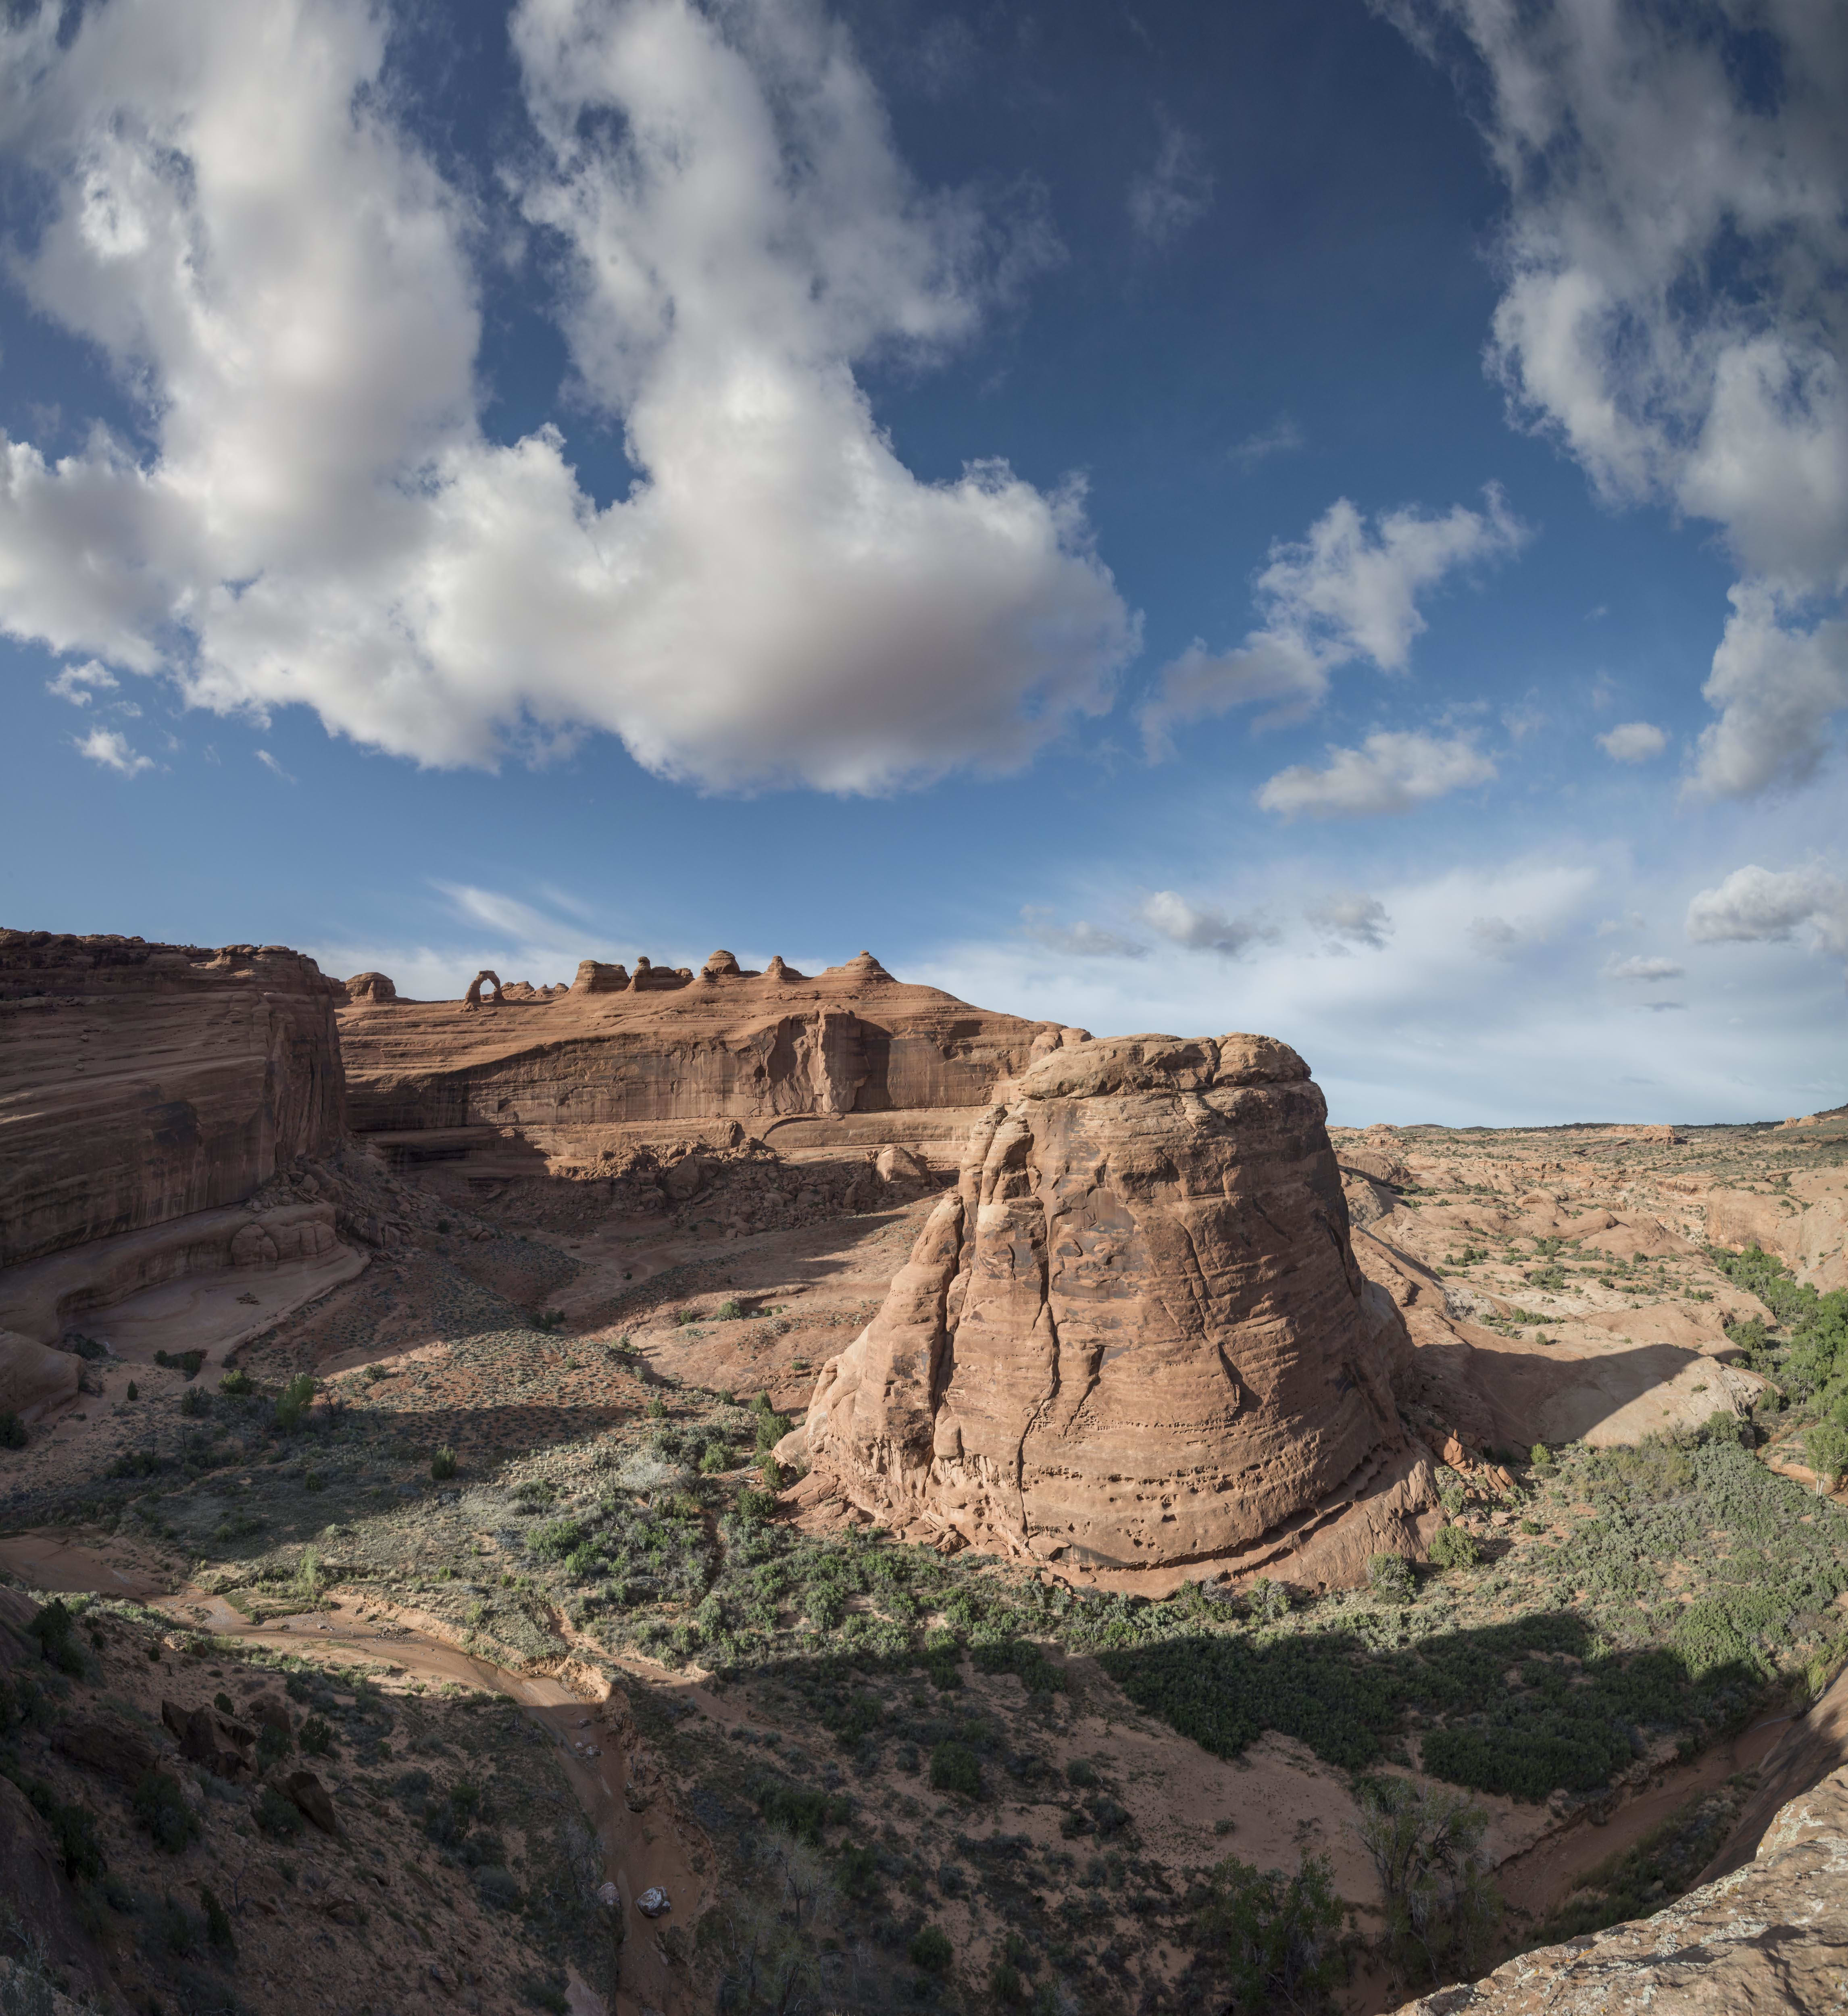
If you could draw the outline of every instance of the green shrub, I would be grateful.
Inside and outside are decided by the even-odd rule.
[[[1476,1566],[1479,1554],[1475,1542],[1466,1529],[1449,1524],[1441,1525],[1432,1536],[1427,1551],[1431,1564],[1443,1571]]]
[[[981,1762],[968,1745],[950,1738],[935,1744],[930,1754],[929,1780],[932,1790],[978,1798],[983,1790]]]
[[[941,1975],[948,1970],[954,1954],[949,1938],[938,1927],[927,1924],[913,1935],[908,1946],[908,1954],[912,1963],[924,1973]]]
[[[0,1412],[0,1449],[20,1449],[27,1446],[29,1438],[27,1429],[16,1411],[7,1409]],[[131,1387],[129,1397],[134,1397]]]
[[[1360,1837],[1375,1864],[1384,1894],[1389,1947],[1396,1967],[1414,1981],[1448,1982],[1476,1972],[1498,1924],[1501,1906],[1479,1854],[1488,1816],[1453,1794],[1394,1777],[1363,1781]]]
[[[1530,1450],[1529,1461],[1532,1467],[1543,1473],[1551,1472],[1556,1467],[1553,1454],[1548,1445],[1543,1442],[1536,1442]]]
[[[27,1777],[20,1777],[16,1781],[49,1831],[67,1876],[74,1882],[89,1882],[103,1874],[106,1864],[92,1813],[80,1803],[63,1802],[49,1783]]]
[[[845,1824],[852,1810],[845,1797],[794,1786],[779,1780],[767,1778],[759,1782],[754,1795],[766,1822],[812,1844],[820,1843],[824,1827]]]
[[[254,1385],[247,1373],[241,1369],[233,1367],[222,1376],[219,1383],[219,1390],[222,1394],[232,1397],[247,1396],[254,1391]]]
[[[299,1745],[304,1753],[312,1755],[326,1755],[331,1753],[334,1746],[333,1735],[329,1723],[320,1715],[311,1715],[304,1720],[298,1734]]]
[[[153,1355],[153,1362],[158,1367],[180,1370],[188,1382],[196,1378],[204,1362],[205,1354],[203,1350],[196,1349],[171,1355],[163,1349],[157,1349]]]
[[[182,1417],[196,1418],[207,1415],[210,1410],[210,1396],[203,1388],[190,1387],[182,1395],[179,1410]]]
[[[1064,1691],[1067,1683],[1064,1672],[1051,1661],[1040,1646],[1018,1638],[978,1643],[971,1648],[971,1658],[978,1671],[985,1673],[1014,1672],[1021,1678],[1028,1693],[1043,1694]]]
[[[128,1382],[125,1391],[125,1397],[130,1402],[138,1401],[139,1396],[139,1388],[137,1382],[132,1380]]]
[[[55,1598],[39,1608],[28,1623],[28,1632],[38,1643],[42,1657],[63,1673],[80,1677],[85,1669],[83,1654],[75,1636],[74,1621],[69,1609],[61,1599]]]
[[[1372,1593],[1380,1601],[1400,1605],[1413,1602],[1417,1593],[1416,1582],[1410,1563],[1396,1553],[1380,1553],[1370,1557],[1367,1563],[1368,1584]]]
[[[740,1302],[734,1298],[729,1298],[721,1303],[715,1312],[716,1320],[738,1320],[744,1318],[747,1312]]]
[[[528,1541],[531,1550],[542,1559],[562,1561],[582,1546],[588,1536],[582,1525],[574,1518],[564,1518],[535,1528]]]
[[[730,1467],[729,1454],[722,1443],[715,1442],[708,1443],[701,1453],[698,1467],[701,1474],[708,1476],[721,1474]]]
[[[1280,2009],[1304,2011],[1326,2007],[1331,1991],[1344,1971],[1339,1936],[1344,1908],[1333,1887],[1331,1864],[1325,1856],[1305,1856],[1292,1877],[1279,1870],[1262,1871],[1230,1857],[1212,1870],[1209,1899],[1196,1913],[1195,1926],[1205,1960],[1227,1980],[1234,2007],[1256,2015]]]
[[[155,1769],[143,1775],[133,1795],[132,1808],[136,1820],[158,1847],[171,1853],[179,1853],[200,1832],[198,1818],[186,1801],[180,1783],[169,1773]]]
[[[231,1921],[228,1912],[210,1886],[201,1883],[200,1894],[205,1915],[207,1939],[211,1946],[229,1957],[235,1955],[236,1946]]]
[[[282,1390],[275,1405],[274,1420],[276,1427],[286,1433],[297,1429],[315,1391],[315,1381],[312,1375],[303,1372],[289,1381]]]
[[[265,1785],[261,1791],[255,1811],[256,1823],[263,1831],[279,1840],[293,1839],[301,1831],[303,1819],[295,1804],[272,1787]]]
[[[1261,1578],[1252,1585],[1248,1599],[1252,1616],[1266,1623],[1278,1622],[1288,1615],[1292,1604],[1289,1588],[1281,1582]]]
[[[430,1465],[430,1474],[433,1479],[438,1481],[445,1481],[454,1478],[457,1474],[458,1462],[456,1453],[452,1447],[445,1445],[438,1448],[432,1456]]]
[[[1815,1474],[1819,1490],[1832,1490],[1839,1485],[1845,1472],[1848,1472],[1848,1431],[1832,1419],[1819,1423],[1804,1431],[1804,1451],[1809,1466]]]
[[[780,1493],[784,1486],[784,1474],[782,1467],[774,1456],[766,1454],[758,1467],[758,1474],[765,1491],[772,1494]]]

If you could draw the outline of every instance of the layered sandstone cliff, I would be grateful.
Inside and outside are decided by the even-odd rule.
[[[976,1009],[938,989],[895,981],[869,953],[809,977],[775,959],[763,972],[747,971],[722,951],[698,974],[639,963],[636,970],[585,960],[570,990],[546,995],[510,987],[500,1003],[469,1012],[459,1003],[414,1003],[397,998],[381,975],[362,976],[340,1013],[353,1127],[365,1133],[492,1127],[515,1129],[542,1144],[639,1123],[733,1120],[758,1132],[780,1118],[985,1106],[998,1078],[1022,1069],[1049,1025]]]
[[[242,1201],[293,1160],[333,1149],[344,1134],[344,1093],[333,989],[311,959],[280,946],[181,947],[118,938],[0,931],[0,1269]]]
[[[873,1323],[821,1373],[799,1442],[812,1464],[811,1496],[834,1490],[886,1522],[1103,1573],[1173,1583],[1209,1564],[1313,1582],[1353,1579],[1370,1551],[1414,1551],[1431,1489],[1428,1466],[1400,1430],[1389,1385],[1393,1354],[1404,1342],[1395,1313],[1356,1269],[1321,1095],[1295,1053],[1265,1037],[1191,1040],[1155,1036],[1070,1042],[1033,1063],[974,1131],[956,1192],[938,1204]]]

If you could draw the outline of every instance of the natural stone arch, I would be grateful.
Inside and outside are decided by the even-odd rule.
[[[502,984],[497,974],[488,970],[481,970],[470,984],[463,1004],[465,1011],[478,1010],[483,1005],[482,989],[484,982],[491,983],[493,992],[488,999],[488,1005],[498,1006],[503,1002]]]

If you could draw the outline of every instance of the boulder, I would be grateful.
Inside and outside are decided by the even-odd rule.
[[[253,1769],[250,1753],[257,1741],[254,1730],[206,1706],[189,1712],[165,1699],[161,1705],[162,1723],[178,1742],[182,1757],[229,1780],[250,1774]]]
[[[126,1788],[132,1789],[157,1762],[153,1746],[138,1731],[113,1719],[81,1719],[58,1724],[51,1733],[53,1746],[75,1764],[105,1777]]]
[[[337,1838],[344,1834],[326,1790],[314,1773],[303,1769],[287,1773],[279,1780],[280,1789],[317,1830]]]
[[[11,1411],[30,1420],[76,1395],[78,1391],[83,1361],[73,1353],[58,1351],[8,1330],[0,1330],[0,1411]]]
[[[1389,1298],[1369,1294],[1355,1262],[1321,1096],[1296,1053],[1266,1037],[1187,1040],[1158,1035],[1083,1042],[1045,1053],[974,1129],[956,1192],[938,1204],[872,1324],[820,1373],[804,1429],[812,1473],[888,1524],[937,1525],[966,1541],[1083,1569],[1153,1573],[1172,1585],[1204,1561],[1314,1581],[1359,1579],[1367,1551],[1413,1551],[1431,1496],[1428,1468],[1400,1430],[1389,1381],[1402,1336]],[[1352,1530],[1338,1546],[1327,1531],[1346,1519]]]
[[[672,1162],[661,1172],[659,1179],[661,1187],[670,1201],[677,1204],[689,1201],[699,1193],[706,1181],[707,1164],[697,1154],[689,1154]]]
[[[380,1004],[394,1002],[398,999],[394,984],[388,976],[375,971],[369,971],[351,977],[344,983],[349,1001]]]

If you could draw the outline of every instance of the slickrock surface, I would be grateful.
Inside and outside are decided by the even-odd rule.
[[[245,1199],[293,1159],[335,1148],[344,1133],[344,1092],[332,986],[311,959],[281,947],[188,948],[116,938],[0,931],[0,1267]]]
[[[1652,1916],[1518,1957],[1480,1981],[1440,1990],[1404,2007],[1404,2016],[1738,2016],[1738,2012],[1812,2012],[1840,2009],[1848,1993],[1848,1767],[1842,1764],[1848,1681],[1839,1680],[1765,1765],[1767,1790],[1789,1795],[1793,1774],[1803,1787],[1779,1805],[1769,1823],[1750,1805],[1744,1816],[1745,1853],[1720,1857],[1727,1871]]]
[[[1267,1038],[1235,1034],[1216,1041],[1153,1036],[1079,1042],[1042,1057],[974,1131],[956,1193],[936,1206],[874,1322],[821,1373],[803,1434],[818,1494],[832,1488],[885,1521],[1084,1568],[1155,1571],[1171,1583],[1204,1562],[1252,1568],[1290,1549],[1291,1578],[1345,1579],[1374,1550],[1413,1551],[1430,1487],[1428,1467],[1406,1449],[1389,1384],[1398,1323],[1356,1267],[1321,1096],[1296,1053]],[[1371,1492],[1342,1561],[1304,1552],[1304,1516]]]
[[[517,1129],[536,1145],[595,1154],[598,1130],[651,1122],[726,1120],[751,1123],[755,1132],[776,1118],[986,1105],[997,1080],[1025,1067],[1037,1039],[1059,1039],[1056,1028],[974,1008],[938,989],[896,981],[868,953],[811,978],[775,960],[762,973],[746,971],[722,951],[697,975],[639,963],[637,970],[585,961],[571,989],[546,995],[509,985],[505,1001],[470,1012],[459,1003],[415,1003],[394,997],[375,975],[339,1011],[353,1126],[364,1132],[488,1126]]]

